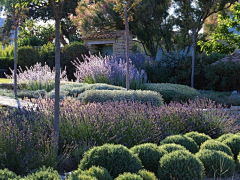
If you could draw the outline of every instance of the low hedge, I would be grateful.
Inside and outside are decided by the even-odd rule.
[[[106,101],[115,101],[128,100],[128,101],[132,100],[136,101],[140,101],[143,103],[151,102],[152,105],[156,105],[158,106],[163,104],[163,100],[161,95],[159,93],[151,91],[131,90],[128,91],[124,90],[90,90],[81,94],[78,98],[78,100],[82,101],[84,103],[100,102],[102,103]]]
[[[154,91],[159,93],[162,95],[165,102],[168,103],[171,101],[176,101],[180,102],[183,101],[187,101],[194,98],[200,94],[197,90],[188,86],[184,85],[175,84],[165,83],[146,83],[146,84],[142,86],[144,87],[141,89]]]
[[[10,72],[9,68],[14,69],[14,58],[12,57],[0,57],[0,69],[4,69],[8,70],[8,73],[10,73]]]

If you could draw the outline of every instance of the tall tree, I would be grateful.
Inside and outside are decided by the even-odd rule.
[[[198,43],[203,51],[204,51],[208,54],[212,52],[217,52],[225,54],[229,54],[233,53],[235,49],[239,49],[240,47],[240,5],[237,1],[233,6],[231,6],[228,13],[218,13],[217,21],[216,23],[217,25],[215,29],[209,34],[211,38],[206,41],[199,41]]]
[[[191,87],[194,87],[194,76],[195,58],[197,41],[198,37],[198,33],[202,28],[204,21],[211,15],[218,12],[230,7],[236,0],[175,0],[174,3],[175,3],[175,7],[176,23],[181,31],[183,32],[185,43],[186,41],[192,49],[192,64],[191,83]],[[187,36],[187,41],[186,40],[185,36],[186,38]]]
[[[2,27],[0,27],[0,41],[1,41],[3,45],[9,45],[12,40],[11,36],[12,34],[11,35],[11,30],[13,30],[12,26],[13,24],[11,16],[7,15],[6,20],[5,18],[4,23]]]
[[[26,18],[25,11],[30,2],[34,2],[36,0],[0,0],[0,7],[3,7],[3,10],[5,10],[7,14],[8,17],[11,17],[14,27],[14,44],[15,42],[14,51],[14,92],[16,98],[17,96],[17,42],[18,30],[19,26],[23,23],[24,18]]]
[[[126,80],[126,90],[129,90],[130,88],[129,70],[129,63],[130,65],[129,58],[129,20],[133,20],[132,19],[133,12],[130,12],[128,16],[128,11],[129,11],[140,2],[142,1],[140,0],[126,0],[128,1],[122,0],[117,0],[117,5],[114,9],[121,14],[122,17],[124,17],[125,28],[126,44],[126,59],[127,63]]]

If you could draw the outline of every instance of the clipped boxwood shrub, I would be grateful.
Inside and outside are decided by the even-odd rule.
[[[230,148],[225,144],[221,142],[214,140],[208,140],[206,141],[202,144],[200,148],[201,150],[206,149],[220,151],[224,152],[230,156],[233,157],[233,154]]]
[[[120,174],[126,172],[136,173],[137,172],[141,169],[142,169],[142,165],[140,159],[135,155],[128,149],[125,146],[121,145],[106,144],[102,146],[95,147],[84,153],[83,159],[81,160],[79,165],[79,169],[83,170],[87,170],[88,169],[92,166],[100,166],[106,168],[113,178],[117,177],[119,173]]]
[[[76,176],[69,176],[67,180],[99,180],[97,178],[89,175],[84,174],[80,174]]]
[[[187,149],[183,146],[179,144],[171,143],[169,144],[164,144],[158,147],[161,149],[165,150],[169,153],[173,152],[174,151],[180,150],[187,151]]]
[[[222,142],[228,138],[233,136],[235,134],[231,133],[227,133],[229,134],[224,134],[217,138],[216,140]]]
[[[82,172],[82,173],[90,176],[95,177],[99,180],[111,180],[113,179],[109,173],[106,169],[107,168],[93,166],[87,170]]]
[[[160,145],[173,143],[182,145],[183,146],[188,150],[193,153],[199,152],[198,151],[198,147],[194,140],[192,138],[184,136],[185,135],[172,135],[170,136],[169,136],[164,139],[160,142]]]
[[[39,61],[39,53],[37,49],[31,46],[22,46],[24,47],[19,47],[17,52],[18,58],[18,65],[22,67],[24,71],[25,66],[29,67],[34,65],[35,64]]]
[[[122,174],[121,174],[116,178],[114,179],[117,180],[143,180],[143,179],[140,175],[133,173],[126,172]]]
[[[158,178],[160,179],[169,180],[175,179],[182,180],[202,180],[204,175],[204,167],[201,161],[192,154],[190,152],[186,151],[178,150],[165,155],[160,159],[160,166],[158,174]]]
[[[71,79],[74,80],[75,80],[75,78],[73,74],[75,71],[75,67],[71,62],[71,61],[76,60],[77,57],[82,63],[84,61],[82,56],[85,55],[89,55],[89,51],[88,50],[83,44],[84,43],[78,42],[74,42],[70,44],[65,46],[61,49],[61,66],[64,67],[66,66],[67,68],[67,75],[70,81]]]
[[[211,139],[211,137],[203,133],[198,133],[200,132],[191,131],[193,132],[186,133],[185,136],[192,138],[197,144],[200,148],[200,145],[206,141]]]
[[[152,105],[156,105],[158,106],[163,104],[163,100],[162,97],[159,93],[151,91],[131,90],[128,91],[124,90],[90,90],[81,94],[78,98],[81,101],[85,103],[100,102],[102,103],[106,101],[118,101],[126,99],[127,100],[141,101],[143,103],[151,102]]]
[[[62,180],[61,176],[59,175],[57,171],[50,167],[47,168],[44,166],[38,170],[34,173],[31,174],[24,178],[26,180],[41,180],[45,179],[50,180]]]
[[[0,180],[14,180],[12,179],[16,180],[20,180],[20,177],[16,174],[13,172],[5,168],[6,169],[0,169]]]
[[[148,143],[144,143],[146,144],[137,145],[131,148],[130,151],[131,151],[138,156],[141,161],[144,168],[145,169],[155,173],[156,175],[157,173],[158,167],[160,158],[165,154],[168,152],[164,150],[159,148],[158,147],[156,144]]]
[[[189,99],[193,99],[200,94],[199,93],[196,89],[195,89],[185,85],[174,84],[166,83],[148,83],[143,86],[143,89],[148,90],[155,91],[161,94],[165,102],[168,103],[171,101],[177,101],[179,102],[184,101],[188,101]]]
[[[240,151],[240,136],[236,135],[234,135],[224,140],[223,143],[227,145],[229,147],[230,147],[231,150],[234,155],[234,159],[236,160],[238,155]]]
[[[139,169],[138,175],[140,175],[143,179],[144,180],[157,180],[157,178],[154,173],[151,172],[144,169],[140,170]]]
[[[233,158],[225,153],[221,151],[220,151],[204,149],[202,150],[201,150],[197,153],[194,155],[201,160],[204,165],[206,177],[229,177],[233,175],[235,168],[235,164]]]
[[[0,57],[0,69],[5,69],[9,71],[9,68],[14,69],[14,58],[12,57]]]

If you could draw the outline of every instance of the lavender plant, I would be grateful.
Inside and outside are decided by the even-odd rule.
[[[54,88],[55,76],[55,69],[51,70],[51,68],[45,63],[44,67],[43,65],[42,67],[41,63],[36,63],[35,65],[30,67],[31,68],[26,67],[26,70],[23,71],[21,67],[19,67],[17,77],[19,84],[21,84],[23,85],[19,87],[21,88],[25,88],[28,90],[39,90],[44,89],[48,92],[50,91]],[[64,69],[60,74],[60,79],[63,81],[67,81],[66,71]],[[13,75],[14,73],[12,69],[10,68],[12,75],[9,75],[5,74],[8,79],[13,79]]]
[[[126,79],[126,61],[125,61],[121,59],[117,60],[115,57],[109,56],[104,57],[104,59],[100,54],[99,56],[95,55],[92,55],[88,56],[83,56],[84,62],[80,62],[80,60],[79,59],[72,61],[72,63],[75,67],[76,68],[76,72],[74,74],[75,77],[77,82],[99,83],[106,83],[114,85],[121,86],[125,87]],[[136,69],[132,63],[130,65],[130,69],[129,73],[130,77],[130,88],[133,89],[140,89],[141,85],[147,81],[147,76],[144,70],[137,71],[137,67]]]

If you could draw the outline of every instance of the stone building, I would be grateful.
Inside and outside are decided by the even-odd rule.
[[[98,55],[99,51],[104,58],[105,55],[122,56],[125,54],[126,50],[125,42],[126,38],[125,31],[123,30],[119,30],[115,31],[107,32],[102,32],[96,33],[90,36],[86,36],[81,38],[84,40],[84,45],[88,48],[91,53],[92,54],[97,53]],[[133,40],[134,36],[130,33],[129,42],[129,46],[130,54],[133,46]]]

